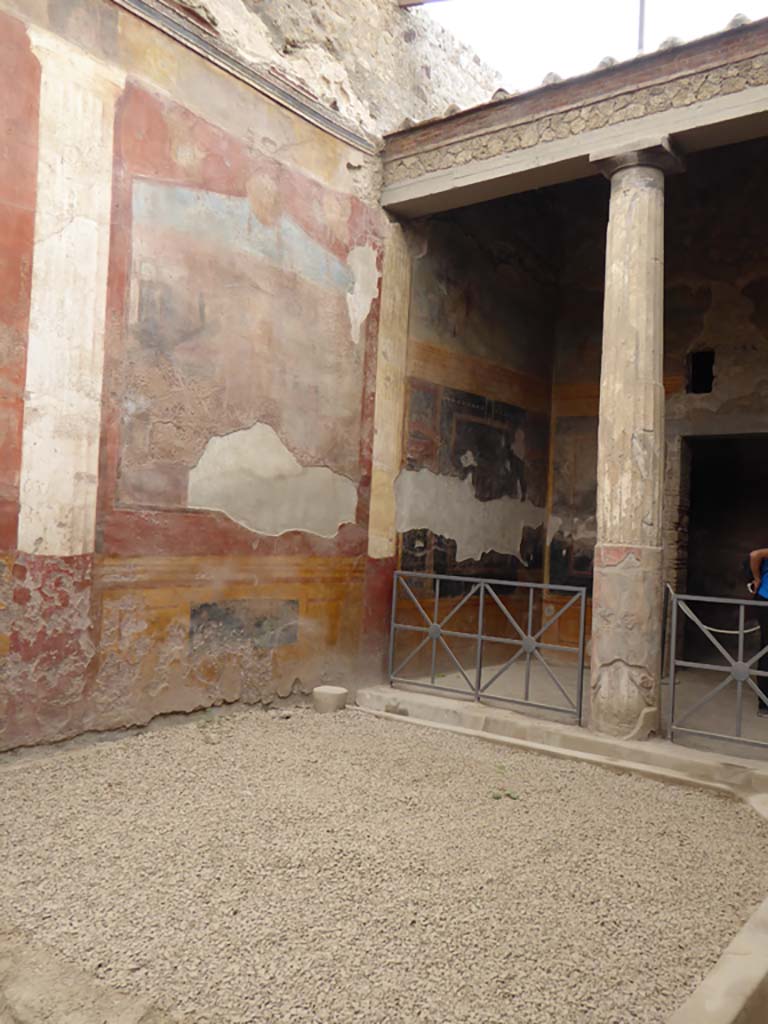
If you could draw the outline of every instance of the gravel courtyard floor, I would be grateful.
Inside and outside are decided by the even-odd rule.
[[[408,1024],[623,1024],[662,1021],[689,994],[768,889],[768,825],[738,802],[587,766],[509,750],[455,735],[377,720],[354,711],[322,717],[300,708],[286,721],[257,710],[203,716],[107,742],[0,761],[0,907],[6,921],[118,989],[143,994],[195,1024],[347,1024]]]

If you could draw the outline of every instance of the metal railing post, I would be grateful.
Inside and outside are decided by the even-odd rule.
[[[586,590],[582,590],[580,601],[579,649],[577,672],[577,722],[581,727],[583,719],[583,694],[584,672],[585,653],[586,639],[585,635],[586,621]]]
[[[736,717],[736,733],[737,737],[741,737],[743,724],[743,680],[738,676],[736,680],[737,686]],[[744,662],[744,644],[745,636],[744,632],[745,620],[745,607],[743,603],[739,605],[738,653],[737,659],[740,664]]]
[[[672,609],[670,631],[669,683],[669,709],[668,732],[669,738],[672,742],[674,738],[675,692],[675,675],[677,644],[677,625],[678,603],[677,595],[672,594]]]
[[[475,700],[479,702],[481,693],[482,679],[483,644],[485,583],[481,583],[479,593],[478,630],[476,662]]]
[[[397,623],[396,620],[399,573],[395,572],[393,581],[392,600],[392,608],[389,649],[389,658],[388,673],[390,686],[394,685],[393,681],[394,669],[394,654],[396,630]]]
[[[526,650],[526,657],[525,685],[524,694],[524,701],[530,702],[530,677],[531,669],[532,651]],[[526,640],[531,641],[533,633],[533,590],[529,589],[528,613],[527,632]]]
[[[435,576],[435,591],[433,621],[433,625],[439,624],[439,603],[440,587],[441,581],[439,576]],[[436,665],[437,643],[436,635],[432,640],[431,675],[431,683],[434,687],[436,676]]]

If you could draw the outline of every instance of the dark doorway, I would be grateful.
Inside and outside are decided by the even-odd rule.
[[[743,562],[753,548],[768,546],[768,434],[744,436],[689,438],[691,460],[690,509],[688,546],[687,593],[697,595],[743,598],[747,596]],[[708,640],[695,628],[686,630],[686,657],[700,654],[708,660],[713,652]],[[737,610],[722,606],[712,606],[707,624],[722,629],[737,628]],[[727,649],[732,650],[728,638],[721,635],[719,639]]]

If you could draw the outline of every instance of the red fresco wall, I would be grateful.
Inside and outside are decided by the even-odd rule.
[[[317,158],[309,171],[206,119],[130,77],[116,107],[96,547],[94,554],[61,559],[16,552],[22,402],[34,217],[38,70],[21,23],[0,14],[0,80],[6,100],[0,112],[0,216],[11,229],[0,232],[0,567],[0,749],[145,722],[155,715],[238,700],[265,701],[309,690],[319,682],[355,677],[370,629],[380,639],[379,609],[387,604],[387,583],[369,569],[367,556],[378,308],[375,274],[381,265],[381,213],[319,175]],[[300,528],[261,534],[220,511],[189,507],[188,479],[210,440],[248,429],[266,424],[299,467],[324,467],[357,489],[355,518],[326,538]],[[356,279],[351,254],[369,251],[375,280],[359,339],[355,339],[348,299]],[[331,169],[350,158],[347,146],[313,129],[312,145]],[[174,58],[191,78],[214,74],[204,61],[179,47]],[[290,116],[251,90],[247,96],[261,122]],[[126,17],[120,40],[147,27]]]
[[[37,121],[39,90],[39,67],[31,52],[25,31],[20,22],[0,13],[0,129],[0,317],[0,551],[14,548],[16,540],[25,370],[33,244],[37,157]]]

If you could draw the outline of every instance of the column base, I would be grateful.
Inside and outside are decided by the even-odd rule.
[[[590,729],[626,739],[643,739],[659,730],[662,618],[662,548],[650,547],[605,544],[596,546],[595,555],[591,660]]]

